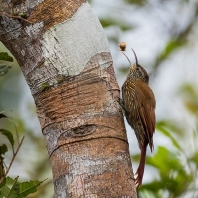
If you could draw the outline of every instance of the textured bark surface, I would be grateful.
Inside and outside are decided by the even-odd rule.
[[[55,188],[58,188],[58,192],[65,192],[64,197],[105,197],[109,198],[122,197],[136,197],[134,192],[132,190],[133,183],[133,179],[131,173],[131,165],[129,156],[126,151],[128,147],[126,143],[116,139],[101,138],[89,141],[81,142],[77,142],[71,145],[66,145],[55,151],[55,153],[51,156],[55,184]],[[64,158],[60,158],[59,155],[64,155]]]
[[[0,20],[0,39],[16,58],[22,70],[33,95],[37,109],[37,113],[41,124],[43,134],[45,138],[48,151],[51,162],[55,188],[55,197],[119,197],[136,198],[136,193],[128,145],[123,119],[122,113],[116,100],[119,96],[119,89],[113,68],[111,55],[108,48],[108,44],[105,35],[99,22],[91,10],[88,4],[83,0],[43,0],[27,1],[23,0],[15,4],[8,4],[14,7],[17,12],[25,11],[29,22],[16,18],[8,17],[10,7],[3,0],[1,3],[4,13],[1,13]]]

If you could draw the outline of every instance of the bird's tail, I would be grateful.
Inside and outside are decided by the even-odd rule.
[[[137,176],[135,180],[135,184],[137,185],[137,189],[138,188],[141,186],[144,173],[145,162],[146,154],[147,145],[143,146],[141,149],[141,153],[139,166],[135,175],[137,175]]]

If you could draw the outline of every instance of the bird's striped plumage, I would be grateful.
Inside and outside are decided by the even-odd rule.
[[[153,150],[153,138],[152,140],[154,129],[155,131],[155,100],[154,95],[152,91],[148,85],[140,81],[126,80],[122,87],[122,95],[124,106],[126,110],[125,112],[126,118],[129,124],[134,130],[139,143],[140,148],[144,146],[145,144],[149,144],[151,151]]]

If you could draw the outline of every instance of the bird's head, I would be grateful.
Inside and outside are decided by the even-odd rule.
[[[129,75],[128,73],[127,79],[133,80],[136,81],[140,81],[144,82],[148,84],[149,80],[149,77],[146,71],[143,67],[138,64],[138,61],[135,51],[132,49],[133,52],[135,57],[136,62],[135,64],[131,64],[131,63],[128,57],[123,53],[126,57],[130,64],[129,71]]]

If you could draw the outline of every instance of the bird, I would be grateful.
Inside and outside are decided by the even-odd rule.
[[[142,181],[144,173],[145,162],[147,146],[149,145],[151,152],[154,150],[153,137],[155,130],[156,119],[155,114],[156,102],[154,94],[148,84],[149,82],[149,78],[148,74],[144,68],[138,64],[138,60],[135,52],[132,48],[132,51],[135,57],[135,64],[131,64],[129,58],[122,52],[130,63],[129,72],[127,77],[125,81],[122,86],[122,99],[119,98],[119,102],[124,112],[127,121],[134,131],[138,141],[139,147],[141,152],[139,165],[136,173],[135,174],[136,178],[135,179],[135,184],[138,188],[142,185]]]

